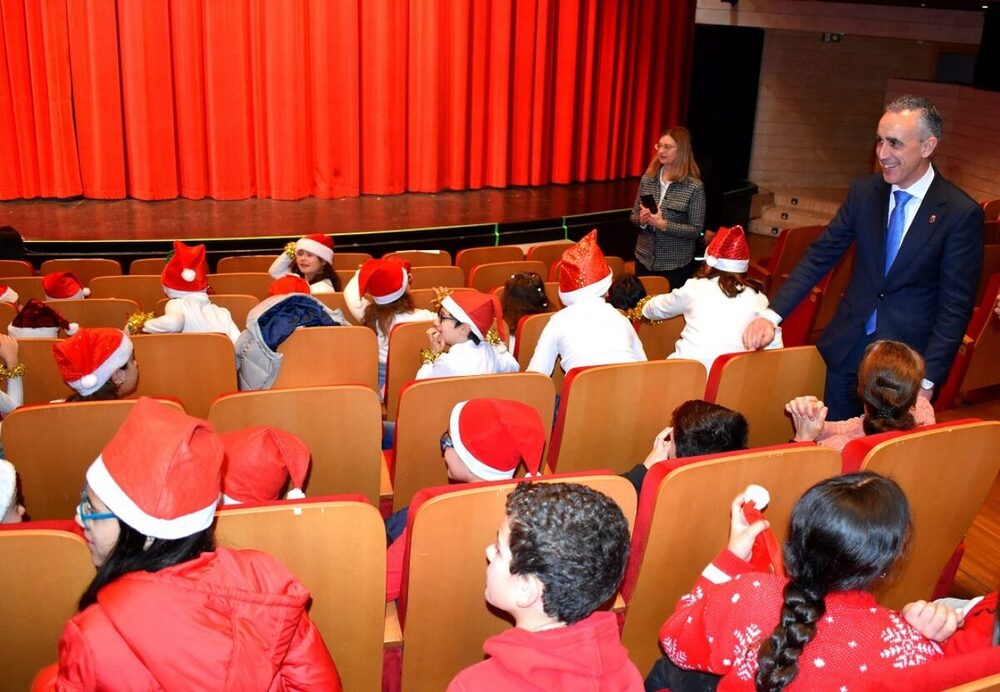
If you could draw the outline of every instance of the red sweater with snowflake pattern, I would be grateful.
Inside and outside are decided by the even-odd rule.
[[[783,601],[782,591],[788,579],[770,574],[749,571],[750,565],[727,550],[721,553],[702,573],[691,592],[681,598],[675,610],[660,631],[660,643],[668,656],[677,666],[723,675],[718,690],[754,690],[758,648],[777,626]],[[833,592],[825,598],[826,611],[816,626],[816,636],[804,649],[798,661],[798,674],[786,689],[849,692],[853,682],[872,674],[921,665],[942,655],[939,647],[905,623],[898,613],[879,606],[871,594],[862,591]]]

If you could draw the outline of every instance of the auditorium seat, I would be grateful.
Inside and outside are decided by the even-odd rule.
[[[19,297],[18,302],[23,306],[29,299],[34,298],[40,301],[45,301],[46,297],[43,286],[43,278],[40,276],[14,276],[12,277],[5,277],[0,283],[4,284],[15,291]],[[93,296],[96,297],[110,297],[108,296]]]
[[[30,262],[20,260],[0,259],[0,278],[15,277],[30,277],[35,275],[35,271]]]
[[[378,350],[375,333],[366,327],[354,326],[333,326],[299,328],[277,348],[277,352],[283,355],[281,366],[274,384],[273,388],[302,387],[348,384],[362,385],[377,392],[378,360]]]
[[[309,446],[312,456],[312,468],[304,490],[309,497],[336,494],[352,493],[364,496],[373,506],[377,506],[381,492],[381,408],[376,394],[365,386],[332,386],[304,387],[235,393],[219,397],[213,404],[207,416],[220,433],[252,426],[273,426],[298,435]]]
[[[546,299],[548,303],[548,312],[554,312],[561,309],[562,305],[558,295],[558,284],[551,282],[543,282]],[[496,295],[499,302],[503,305],[505,287],[502,285],[494,288],[491,292]]]
[[[410,284],[411,289],[444,287],[451,288],[456,288],[464,285],[464,275],[460,268],[453,266],[440,266],[436,265],[422,266],[413,266],[411,271]]]
[[[0,588],[4,595],[0,602],[0,666],[5,690],[28,690],[39,669],[56,662],[58,655],[57,644],[67,621],[77,613],[77,601],[95,575],[86,541],[72,532],[46,529],[19,528],[0,532]],[[76,503],[80,500],[79,493],[82,477],[78,481]]]
[[[0,432],[5,455],[17,466],[27,511],[33,520],[73,519],[87,469],[118,430],[134,405],[134,400],[113,401],[46,404],[22,407],[5,416]],[[180,403],[164,401],[166,405],[181,410]]]
[[[411,382],[402,388],[399,399],[395,437],[390,463],[394,495],[393,509],[397,510],[409,504],[412,497],[419,489],[447,484],[447,473],[440,453],[439,441],[441,434],[448,429],[452,409],[459,402],[475,398],[501,398],[519,401],[536,408],[548,434],[548,421],[552,420],[555,392],[550,379],[537,373],[507,373],[509,374],[439,378]]]
[[[764,283],[765,291],[772,299],[777,291],[779,277],[787,276],[803,256],[811,243],[818,239],[827,228],[823,225],[786,228],[781,230],[773,250],[772,254],[768,257],[752,261],[747,275]]]
[[[268,290],[273,280],[266,272],[234,272],[226,273],[209,274],[207,278],[209,284],[216,294],[236,294],[251,295],[260,300],[266,299],[269,295]]]
[[[394,325],[390,332],[384,396],[386,421],[394,421],[398,410],[399,394],[407,382],[413,380],[421,365],[421,350],[429,347],[427,332],[433,323],[428,321],[401,323]]]
[[[18,312],[16,305],[11,303],[4,302],[0,302],[0,333],[7,334],[7,328]],[[2,280],[0,280],[0,284],[2,284]]]
[[[399,616],[403,635],[402,690],[442,690],[461,669],[483,660],[482,645],[484,640],[513,626],[511,622],[488,605],[483,597],[486,581],[485,547],[495,541],[498,528],[505,514],[505,501],[515,483],[505,482],[466,484],[460,488],[437,487],[421,491],[413,499],[408,518],[408,539],[399,607]],[[589,475],[564,475],[542,478],[539,482],[555,481],[585,484],[609,496],[619,504],[631,528],[635,514],[635,494],[628,480],[604,473]]]
[[[548,451],[547,462],[549,468],[560,473],[580,472],[598,468],[608,468],[617,473],[625,472],[645,459],[657,434],[670,424],[670,413],[683,402],[699,398],[704,390],[706,374],[703,365],[699,361],[676,359],[577,368],[570,371],[564,380],[559,410]]]
[[[42,262],[39,268],[39,274],[43,276],[50,273],[61,272],[73,272],[85,286],[89,285],[90,280],[99,276],[115,276],[123,274],[121,264],[116,260],[101,258],[74,258],[70,259],[52,259]]]
[[[223,257],[218,260],[216,271],[217,274],[231,273],[254,273],[267,272],[277,256],[277,253],[265,255],[240,255]]]
[[[329,293],[315,294],[314,297],[318,299],[325,305],[332,310],[340,309],[343,314],[348,324],[357,326],[359,324],[345,303],[343,292],[335,292]]]
[[[181,333],[177,334],[140,334],[131,337],[139,369],[138,388],[130,398],[142,396],[167,397],[179,400],[189,414],[202,418],[206,417],[212,402],[218,395],[235,391],[237,387],[233,342],[226,335],[215,333]]]
[[[675,460],[654,465],[646,475],[639,501],[631,553],[621,589],[626,605],[622,640],[640,671],[646,672],[661,654],[657,632],[674,609],[679,598],[690,590],[700,573],[727,544],[730,524],[730,509],[733,499],[751,484],[760,484],[770,492],[771,504],[764,512],[779,543],[784,541],[791,509],[803,493],[815,483],[840,473],[840,456],[834,451],[808,442]]]
[[[475,266],[482,264],[513,261],[520,261],[524,259],[524,253],[519,245],[492,245],[480,247],[466,248],[459,251],[455,258],[455,265],[462,268],[467,284],[471,276],[472,270]]]
[[[812,395],[822,399],[825,379],[825,364],[815,346],[799,347],[727,354],[717,357],[709,374],[704,399],[742,413],[749,423],[750,448],[790,441],[794,436],[794,427],[784,409],[785,404],[797,396]]]
[[[986,498],[1000,470],[1000,421],[978,421],[917,429],[903,434],[891,433],[869,436],[851,441],[844,455],[864,453],[861,469],[873,471],[892,478],[901,486],[910,502],[914,529],[910,537],[906,557],[896,568],[893,579],[875,587],[878,601],[888,607],[899,608],[911,601],[931,598],[942,571],[968,530]]]
[[[436,313],[438,307],[436,304],[438,292],[433,288],[420,288],[408,290],[413,301],[415,309],[426,309]],[[450,292],[468,291],[473,289],[464,287],[448,287]]]
[[[522,260],[520,261],[508,261],[480,264],[474,267],[469,275],[467,285],[483,293],[488,293],[497,287],[502,286],[514,273],[531,272],[541,275],[545,269],[543,262]]]
[[[646,321],[639,322],[637,332],[647,358],[649,361],[664,359],[675,351],[676,344],[686,323],[682,314],[678,316],[652,324]]]
[[[52,347],[62,339],[50,338],[42,339],[18,339],[18,358],[25,366],[26,370],[23,382],[24,405],[37,404],[63,399],[74,392],[64,382],[55,360]]]
[[[984,246],[984,254],[983,263],[977,290],[976,298],[977,302],[982,299],[986,292],[987,284],[993,275],[1000,272],[1000,244],[993,244]],[[994,293],[992,298],[996,299],[996,293]]]
[[[385,529],[378,511],[369,504],[333,496],[316,501],[268,503],[264,505],[220,507],[217,513],[216,538],[220,545],[241,549],[257,549],[274,556],[302,581],[311,594],[309,617],[316,625],[335,663],[344,690],[381,690],[383,638],[385,619],[384,584],[385,580]]]
[[[129,266],[129,275],[153,275],[160,276],[167,263],[166,258],[140,258],[132,261]]]
[[[549,276],[552,265],[561,259],[563,252],[574,244],[571,240],[560,241],[531,246],[528,250],[525,257],[528,260],[534,260],[543,262],[546,267],[546,271],[542,273],[543,279]]]
[[[126,299],[96,298],[88,298],[72,300],[46,301],[46,304],[58,311],[68,321],[87,328],[102,327],[125,328],[130,315],[140,311],[139,305],[134,301]]]
[[[639,279],[646,291],[647,295],[657,295],[670,292],[671,288],[669,280],[661,276],[640,276]]]
[[[372,254],[361,252],[338,252],[335,248],[333,266],[334,270],[345,270],[356,271],[365,262],[372,258]]]
[[[125,275],[121,276],[110,276],[96,277],[88,284],[91,291],[90,298],[119,298],[133,300],[139,305],[141,310],[148,312],[154,312],[158,301],[164,298],[165,294],[159,275]]]
[[[402,251],[388,252],[382,255],[382,259],[391,259],[409,262],[411,267],[446,266],[452,265],[452,256],[448,251],[440,250],[406,250]]]
[[[211,303],[218,306],[229,310],[231,316],[238,329],[242,331],[246,328],[247,315],[249,311],[259,303],[258,299],[252,295],[238,294],[211,294],[210,299]],[[166,304],[170,298],[163,298],[157,303],[155,312],[158,316],[164,314]]]
[[[842,298],[853,271],[855,252],[852,245],[831,272],[830,279],[822,296],[820,302],[809,339],[809,343],[816,343],[822,331],[830,322]],[[787,279],[787,275],[780,278],[782,282]]]
[[[625,262],[621,257],[613,256],[606,256],[605,259],[611,270],[613,275],[613,279],[618,280],[625,272]],[[554,278],[558,281],[558,275]]]

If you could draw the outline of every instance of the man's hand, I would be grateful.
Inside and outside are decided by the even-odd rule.
[[[745,329],[743,335],[743,343],[745,348],[749,350],[759,350],[765,348],[775,339],[776,329],[773,323],[769,320],[763,317],[756,317]]]

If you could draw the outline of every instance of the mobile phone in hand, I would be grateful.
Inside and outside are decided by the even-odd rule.
[[[640,201],[643,206],[652,214],[656,214],[658,210],[656,202],[653,195],[648,193],[640,195]]]

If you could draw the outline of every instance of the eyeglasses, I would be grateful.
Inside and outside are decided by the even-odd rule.
[[[85,489],[81,490],[81,501],[77,508],[77,512],[82,522],[89,525],[89,522],[106,519],[114,518],[118,516],[111,512],[95,512]]]
[[[441,436],[439,442],[442,457],[448,448],[454,449],[454,444],[451,436],[450,431],[445,431]]]
[[[654,145],[654,149],[658,151],[661,150],[666,149],[668,150],[677,148],[677,144],[664,144],[659,142]]]
[[[456,327],[463,323],[455,317],[446,313],[442,308],[437,313],[438,320],[442,322],[448,320],[453,321]]]

